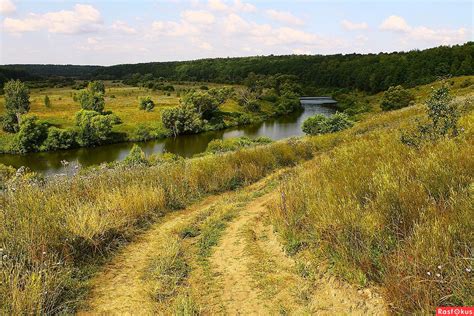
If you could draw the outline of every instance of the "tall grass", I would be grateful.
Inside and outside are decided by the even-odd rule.
[[[153,217],[162,215],[170,210],[182,208],[202,196],[231,189],[254,182],[280,167],[292,165],[311,157],[313,151],[312,144],[305,141],[292,140],[235,152],[167,163],[153,167],[118,168],[114,170],[98,169],[87,174],[40,183],[24,182],[0,194],[0,219],[2,226],[0,233],[0,246],[3,255],[1,274],[0,297],[2,314],[34,314],[60,312],[72,312],[76,305],[78,285],[84,280],[84,265],[97,260],[115,246],[135,233],[140,225]]]
[[[461,124],[465,130],[462,136],[452,139],[445,139],[417,150],[403,145],[399,139],[399,133],[391,129],[380,129],[360,135],[355,141],[343,143],[334,149],[297,168],[296,173],[282,182],[280,190],[280,201],[276,204],[273,214],[274,222],[286,240],[288,249],[295,252],[304,247],[316,252],[318,260],[327,262],[339,276],[355,283],[364,285],[370,282],[383,286],[387,301],[396,313],[432,313],[438,305],[473,305],[474,289],[474,253],[473,249],[474,235],[473,197],[474,189],[474,116],[472,112],[463,118]],[[409,109],[382,116],[382,121],[391,116],[390,125],[395,123],[394,117],[401,117]],[[356,134],[365,127],[359,126],[347,136]]]

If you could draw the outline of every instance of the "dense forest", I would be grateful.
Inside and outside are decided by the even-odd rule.
[[[12,78],[26,80],[49,79],[56,77],[64,77],[77,79],[126,80],[138,75],[150,74],[157,78],[161,77],[170,80],[195,81],[203,81],[223,83],[243,83],[249,74],[266,75],[285,74],[298,76],[303,84],[317,88],[340,88],[357,89],[373,93],[385,90],[389,87],[400,84],[408,87],[431,82],[440,76],[453,75],[474,75],[474,42],[469,42],[462,45],[448,46],[405,52],[370,54],[303,55],[243,57],[239,58],[221,58],[176,62],[158,62],[135,64],[125,64],[105,67],[97,66],[51,65],[8,65],[0,66],[0,83]]]

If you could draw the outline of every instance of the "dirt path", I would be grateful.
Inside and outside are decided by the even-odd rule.
[[[145,233],[137,238],[137,240],[124,247],[120,252],[103,270],[93,281],[88,310],[79,312],[79,315],[95,314],[111,314],[115,315],[119,314],[148,315],[154,314],[155,310],[155,304],[150,296],[146,283],[142,278],[144,271],[171,230],[182,223],[199,210],[209,206],[221,196],[211,196],[203,201],[192,206],[182,211],[172,213],[167,215],[158,223],[154,225]]]
[[[275,197],[271,193],[258,198],[248,204],[236,220],[230,223],[210,260],[211,266],[215,271],[216,277],[221,288],[221,302],[226,314],[233,315],[305,314],[335,314],[380,315],[385,313],[384,303],[378,295],[369,290],[359,291],[352,287],[322,273],[314,278],[309,278],[297,270],[297,264],[293,258],[287,256],[266,217],[268,215],[266,205]]]
[[[144,279],[145,271],[151,262],[160,252],[171,234],[175,234],[178,227],[192,223],[198,224],[202,219],[202,214],[220,214],[231,203],[242,206],[232,209],[238,213],[226,223],[216,245],[211,250],[211,255],[203,259],[193,249],[201,237],[186,239],[188,253],[186,261],[193,267],[190,277],[182,289],[193,296],[203,314],[247,315],[302,314],[328,314],[380,315],[385,313],[384,303],[380,297],[370,290],[359,291],[351,286],[338,281],[327,273],[317,269],[311,273],[307,272],[299,259],[287,256],[283,249],[278,236],[269,222],[267,204],[274,200],[275,193],[260,194],[271,189],[266,179],[246,188],[241,193],[232,192],[210,197],[184,210],[167,215],[133,242],[123,248],[93,281],[93,287],[88,304],[90,309],[78,313],[84,315],[90,314],[131,315],[150,315],[162,311],[150,294],[148,284]]]

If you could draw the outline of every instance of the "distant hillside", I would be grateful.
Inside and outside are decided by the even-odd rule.
[[[371,92],[383,91],[392,85],[402,84],[409,87],[431,82],[440,76],[450,75],[474,75],[474,42],[469,42],[462,45],[444,46],[418,51],[371,54],[302,55],[245,57],[239,58],[221,58],[176,62],[159,62],[135,64],[125,64],[105,67],[97,66],[51,65],[10,65],[0,66],[0,80],[7,78],[21,78],[18,74],[28,75],[31,80],[39,78],[58,77],[68,77],[78,79],[109,79],[113,80],[130,78],[134,73],[145,74],[151,73],[155,77],[161,77],[172,80],[203,81],[226,83],[241,83],[251,72],[263,75],[286,74],[297,75],[303,83],[316,87],[334,87],[356,89]]]

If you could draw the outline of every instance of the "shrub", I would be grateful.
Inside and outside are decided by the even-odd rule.
[[[9,133],[14,133],[18,132],[19,127],[18,123],[18,119],[15,113],[7,112],[1,118],[1,122],[2,130]]]
[[[154,138],[154,136],[151,129],[145,125],[141,124],[139,124],[136,128],[133,136],[133,140],[136,141],[146,141],[150,140]]]
[[[271,138],[264,137],[260,137],[253,139],[244,136],[244,137],[231,138],[223,140],[219,139],[212,140],[207,147],[206,152],[217,153],[232,151],[239,149],[257,145],[268,144],[272,142]]]
[[[207,86],[203,85],[199,87],[201,88],[199,89],[204,90],[209,90],[209,88]]]
[[[50,108],[51,106],[51,101],[48,95],[45,95],[44,100],[45,107]]]
[[[302,128],[303,132],[309,135],[314,135],[337,132],[349,128],[353,126],[353,122],[349,118],[347,114],[338,112],[337,113],[329,117],[319,114],[309,118],[304,121]]]
[[[472,85],[471,79],[469,78],[464,80],[463,80],[460,85],[461,88],[466,88]]]
[[[43,149],[47,150],[68,149],[74,146],[75,142],[76,135],[75,135],[74,131],[70,130],[61,129],[54,127],[49,127],[47,137],[43,145]]]
[[[174,136],[182,134],[191,133],[196,133],[201,131],[203,127],[203,122],[199,114],[193,106],[183,105],[170,109],[166,109],[162,111],[162,121],[164,126],[171,131]]]
[[[77,112],[75,118],[78,129],[77,137],[77,141],[81,146],[85,146],[98,145],[103,143],[108,140],[112,130],[112,124],[110,118],[99,113],[95,111],[83,110]]]
[[[33,116],[24,118],[19,126],[19,131],[15,138],[15,146],[16,150],[22,153],[33,151],[37,151],[40,147],[47,136],[47,129],[48,129],[46,124],[38,121],[37,117]]]
[[[402,132],[401,141],[407,145],[418,147],[427,141],[435,141],[446,136],[454,137],[458,135],[458,123],[460,115],[460,111],[456,102],[454,102],[447,85],[444,83],[442,87],[433,90],[429,98],[426,102],[426,110],[429,122],[425,123],[418,122],[415,131],[406,131]]]
[[[145,96],[147,97],[141,98],[139,108],[140,110],[151,111],[154,109],[155,105],[153,101],[150,96]]]
[[[281,97],[278,103],[277,104],[277,113],[282,114],[287,114],[293,112],[302,108],[301,104],[298,98],[295,98]]]
[[[144,152],[143,151],[137,144],[134,144],[131,149],[129,153],[123,162],[125,165],[132,166],[148,165],[149,164]]]
[[[414,103],[414,97],[412,93],[408,90],[403,88],[403,87],[399,85],[397,86],[392,86],[388,88],[388,90],[384,92],[381,103],[381,107],[384,111],[400,109],[401,108],[406,107]]]

